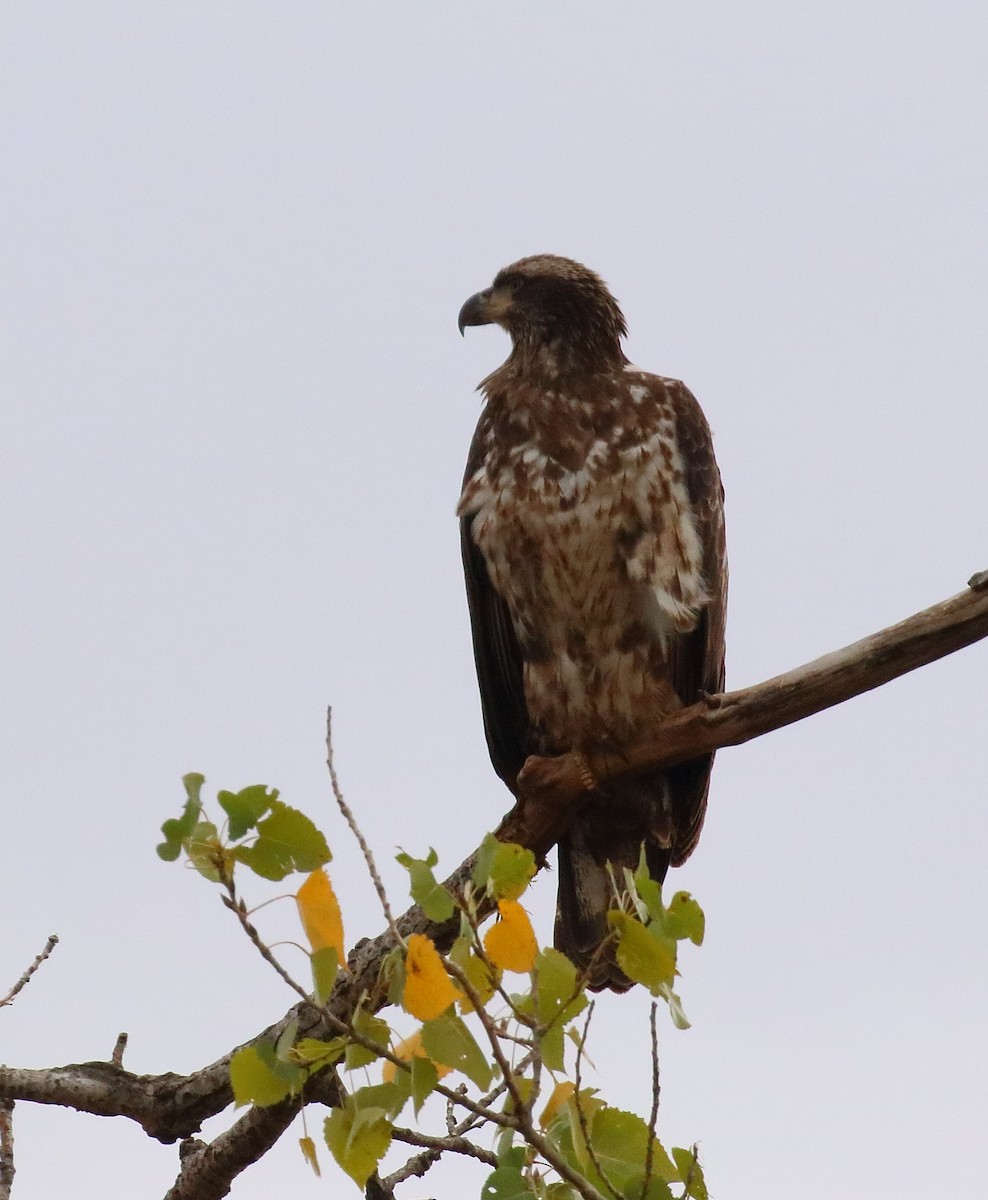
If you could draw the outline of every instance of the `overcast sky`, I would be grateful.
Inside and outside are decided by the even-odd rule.
[[[3,399],[0,409],[1,995],[55,931],[59,949],[0,1021],[0,1061],[38,1067],[110,1056],[118,1031],[131,1034],[125,1064],[137,1072],[192,1071],[277,1018],[293,998],[247,944],[207,883],[154,857],[159,823],[180,809],[182,773],[204,771],[208,793],[265,781],[325,825],[351,940],[380,931],[376,902],[331,804],[323,760],[324,706],[333,703],[340,780],[401,902],[394,848],[435,849],[452,869],[509,804],[486,758],[453,517],[482,378],[505,357],[507,338],[495,328],[455,332],[459,304],[518,256],[547,250],[583,260],[608,279],[629,320],[628,354],[640,367],[686,380],[708,412],[726,485],[732,574],[728,686],[754,684],[955,593],[988,562],[985,382],[988,365],[988,12],[982,2],[460,4],[34,2],[6,5],[0,24]],[[684,955],[681,993],[694,1028],[661,1027],[663,1139],[699,1146],[718,1200],[984,1197],[987,959],[984,644],[718,759],[704,839],[672,883],[697,895],[708,915],[708,944]],[[17,1106],[16,1200],[162,1196],[177,1172],[177,1155],[128,1124]],[[599,1001],[592,1081],[613,1103],[648,1110],[647,996]],[[290,1138],[234,1185],[234,1200],[338,1195],[339,1175],[313,1179]],[[485,1169],[463,1166],[404,1188],[406,1197],[477,1195]],[[555,881],[542,879],[530,899],[541,934],[549,938]],[[266,936],[291,936],[295,917],[288,903],[258,914]]]

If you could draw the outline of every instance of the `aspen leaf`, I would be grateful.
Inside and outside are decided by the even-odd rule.
[[[463,1072],[481,1089],[485,1089],[491,1084],[492,1068],[485,1055],[465,1024],[461,1019],[451,1014],[446,1014],[427,1022],[422,1029],[423,1044],[429,1057],[436,1063],[441,1063]]]
[[[536,871],[535,857],[531,850],[514,843],[501,843],[489,832],[483,840],[477,854],[477,860],[473,875],[473,882],[476,887],[484,888],[494,897],[515,900],[524,892]]]
[[[666,932],[678,940],[688,939],[698,946],[702,944],[705,930],[705,918],[702,910],[694,898],[687,892],[679,891],[672,897],[667,910]]]
[[[157,853],[164,861],[174,861],[179,857],[183,843],[191,834],[199,819],[202,807],[200,796],[201,788],[206,779],[201,774],[191,773],[182,777],[187,797],[181,817],[166,820],[160,828],[166,840],[157,846]]]
[[[294,1045],[290,1054],[291,1061],[308,1068],[311,1072],[333,1064],[343,1057],[347,1044],[347,1037],[339,1036],[327,1041],[311,1038],[303,1038]]]
[[[279,1102],[300,1089],[307,1075],[300,1067],[279,1061],[275,1055],[274,1047],[263,1042],[242,1047],[233,1054],[230,1064],[230,1079],[236,1105],[251,1103],[261,1107],[268,1106]]]
[[[545,1030],[539,1037],[544,1062],[553,1071],[564,1071],[564,1037],[567,1023],[587,1006],[586,994],[577,986],[577,970],[565,955],[551,947],[540,951],[536,959],[535,1014]]]
[[[410,888],[412,899],[419,904],[428,918],[433,921],[443,921],[452,916],[455,906],[452,896],[435,878],[432,868],[438,864],[438,857],[434,849],[430,848],[428,857],[423,860],[413,858],[403,851],[396,856],[397,862],[408,870],[410,878]]]
[[[474,952],[471,936],[461,934],[453,944],[448,956],[451,961],[461,968],[483,1005],[494,995],[496,983],[500,982],[501,970],[493,971],[493,979],[491,968]],[[473,1002],[465,995],[460,1002],[461,1012],[468,1013],[474,1010]]]
[[[310,962],[315,996],[319,1003],[325,1003],[332,992],[340,966],[339,956],[335,947],[327,947],[313,952],[310,958]]]
[[[547,1128],[564,1107],[566,1103],[575,1091],[575,1084],[565,1080],[556,1084],[544,1108],[540,1118],[540,1124],[543,1129]]]
[[[417,1060],[431,1062],[423,1044],[421,1028],[399,1043],[394,1049],[395,1056],[403,1061],[412,1063],[414,1068]],[[395,1064],[387,1060],[383,1063],[382,1074],[383,1082],[389,1082],[395,1079],[397,1071]],[[433,1064],[437,1072],[437,1079],[451,1072],[452,1068],[443,1064]]]
[[[702,1169],[696,1155],[695,1147],[689,1150],[681,1147],[674,1147],[671,1151],[671,1156],[678,1170],[680,1182],[689,1183],[688,1190],[683,1194],[698,1200],[707,1200],[708,1194]]]
[[[389,1045],[391,1033],[390,1028],[385,1020],[361,1008],[355,1014],[352,1021],[354,1030],[369,1039],[385,1047]],[[347,1046],[345,1064],[347,1071],[368,1065],[379,1057],[378,1053],[356,1041],[351,1041]]]
[[[312,1138],[305,1136],[299,1139],[300,1148],[304,1159],[310,1166],[317,1177],[321,1176],[321,1172],[316,1152],[315,1144]]]
[[[523,1173],[526,1157],[526,1150],[524,1146],[510,1147],[502,1154],[498,1156],[498,1166],[489,1176],[482,1187],[481,1194],[482,1200],[520,1200],[531,1197],[533,1193]]]
[[[199,821],[184,843],[190,862],[202,876],[212,882],[219,882],[224,875],[231,872],[232,862],[220,839],[215,825],[207,821]]]
[[[382,1109],[376,1108],[355,1109],[351,1107],[334,1109],[324,1124],[325,1139],[330,1150],[339,1166],[363,1189],[391,1141],[391,1125]]]
[[[441,1074],[449,1073],[449,1068],[441,1064],[437,1066],[427,1057],[414,1057],[412,1062],[411,1075],[413,1107],[417,1117],[424,1102],[434,1089]]]
[[[527,911],[515,900],[498,900],[500,920],[488,930],[484,938],[484,947],[489,958],[496,967],[518,973],[526,973],[532,971],[538,951],[537,941]]]
[[[344,936],[340,907],[325,869],[319,868],[309,875],[296,894],[297,905],[306,935],[314,952],[329,948],[335,949],[340,962],[345,961]]]
[[[269,812],[257,825],[257,837],[253,844],[237,846],[233,853],[236,859],[264,878],[277,881],[294,871],[312,872],[330,860],[331,856],[325,837],[308,816],[278,800],[272,800]]]
[[[616,953],[618,964],[630,979],[643,984],[657,995],[661,986],[671,984],[676,974],[676,948],[675,941],[665,936],[657,927],[655,922],[646,927],[633,917],[619,910],[613,910],[607,914],[611,928],[617,929],[620,938]]]
[[[411,1080],[408,1072],[401,1072],[396,1079],[390,1082],[369,1085],[356,1090],[351,1094],[352,1105],[356,1110],[371,1109],[379,1110],[392,1120],[398,1115],[411,1093]]]
[[[431,939],[421,934],[411,934],[408,939],[408,946],[405,961],[405,981],[402,1005],[412,1015],[423,1021],[429,1021],[444,1013],[462,994],[455,988]]]
[[[277,789],[268,790],[265,784],[250,785],[235,794],[226,790],[218,792],[217,799],[228,817],[230,838],[236,840],[243,837],[269,809],[274,800],[279,796]]]

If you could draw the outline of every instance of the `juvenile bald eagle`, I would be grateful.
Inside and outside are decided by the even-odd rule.
[[[512,791],[527,756],[606,750],[620,757],[622,748],[646,737],[674,710],[723,689],[727,576],[722,489],[708,426],[696,399],[681,382],[643,372],[629,363],[620,346],[627,329],[620,308],[599,276],[572,259],[538,254],[500,270],[492,286],[468,299],[459,313],[459,327],[499,323],[513,342],[507,361],[479,385],[487,398],[470,451],[458,510],[474,646],[487,742],[495,770]],[[587,972],[592,987],[622,990],[631,985],[615,961],[606,915],[614,900],[607,863],[618,875],[638,863],[643,843],[650,872],[658,882],[693,851],[703,823],[712,757],[591,790],[570,832],[560,841],[555,945]]]

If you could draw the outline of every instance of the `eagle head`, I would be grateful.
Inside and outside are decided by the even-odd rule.
[[[626,333],[626,325],[619,306],[604,282],[596,273],[574,260],[554,255],[543,254],[526,257],[500,270],[490,287],[470,297],[459,311],[458,324],[461,334],[466,326],[496,323],[510,333],[515,353],[544,353],[547,349],[565,352],[582,360],[624,361],[619,341]]]

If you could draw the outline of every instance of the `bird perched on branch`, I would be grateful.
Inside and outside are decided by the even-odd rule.
[[[627,328],[618,305],[598,275],[571,259],[538,254],[501,269],[491,286],[468,299],[459,313],[459,327],[498,323],[512,338],[510,356],[479,386],[487,398],[471,447],[458,509],[475,655],[488,746],[495,770],[511,790],[528,755],[553,756],[572,750],[621,754],[622,748],[649,736],[669,713],[723,687],[727,576],[722,489],[708,426],[696,399],[681,382],[643,372],[629,363],[620,345]],[[611,876],[637,866],[643,843],[649,871],[661,883],[669,866],[683,863],[697,843],[705,812],[712,756],[642,776],[593,787],[560,845],[555,945],[587,972],[591,987],[625,990],[631,983],[617,965],[606,914],[615,901]]]

